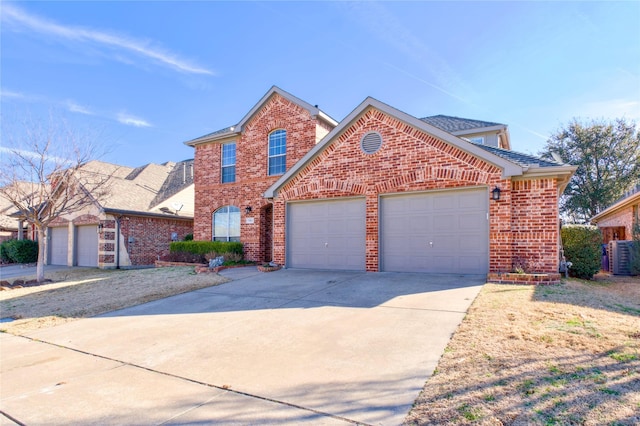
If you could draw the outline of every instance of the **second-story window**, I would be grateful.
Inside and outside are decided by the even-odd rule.
[[[236,142],[224,144],[222,146],[222,174],[221,183],[230,183],[235,182],[236,158]]]
[[[269,134],[268,171],[268,175],[277,175],[284,174],[286,170],[286,130],[278,129]]]

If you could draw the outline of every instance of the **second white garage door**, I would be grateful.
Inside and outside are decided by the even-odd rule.
[[[87,226],[78,226],[76,235],[77,241],[77,266],[89,266],[91,267],[98,266],[98,242],[97,225],[89,225]]]
[[[382,197],[380,201],[381,228],[381,269],[385,271],[475,274],[486,274],[488,270],[489,229],[488,216],[488,193],[486,188],[474,188],[463,190],[456,190],[398,195]]]
[[[298,268],[350,270],[365,270],[365,222],[366,212],[365,199],[353,199],[290,203],[287,212],[287,266]]]

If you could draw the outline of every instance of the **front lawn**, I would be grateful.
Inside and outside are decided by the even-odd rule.
[[[533,287],[529,286],[488,284],[484,287],[446,349],[433,376],[429,379],[406,420],[406,424],[559,425],[640,425],[640,277],[601,277],[594,282],[571,280],[561,285]]]
[[[45,276],[55,282],[35,287],[27,287],[0,292],[0,317],[5,318],[14,318],[12,322],[0,323],[0,330],[16,334],[39,328],[48,327],[79,318],[88,317],[111,311],[226,282],[229,280],[216,274],[195,274],[192,267],[174,267],[166,268],[127,270],[73,269],[49,273]]]

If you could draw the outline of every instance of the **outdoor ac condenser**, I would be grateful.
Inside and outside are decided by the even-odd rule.
[[[609,246],[609,253],[610,271],[615,275],[630,275],[631,253],[631,247],[632,241],[610,241]]]

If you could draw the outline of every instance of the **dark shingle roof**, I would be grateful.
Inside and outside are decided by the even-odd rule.
[[[196,138],[192,139],[192,141],[211,137],[231,132],[234,130],[235,126],[230,126],[207,134]]]
[[[420,120],[440,129],[450,133],[496,126],[504,126],[504,124],[464,118],[442,115],[437,115],[433,116],[420,118]]]
[[[473,143],[477,146],[482,149],[519,165],[524,166],[553,167],[561,166],[564,164],[561,163],[545,159],[531,155],[508,150],[496,147]]]

